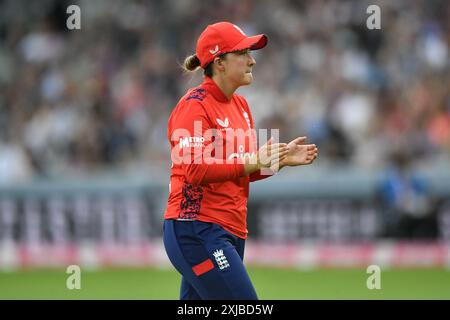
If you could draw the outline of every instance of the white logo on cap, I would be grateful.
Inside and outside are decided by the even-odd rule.
[[[216,45],[214,50],[209,50],[209,52],[213,55],[214,55],[219,51],[219,47],[220,46]]]
[[[237,26],[233,24],[234,28],[236,28],[242,35],[246,36],[246,35],[242,30],[242,29]]]

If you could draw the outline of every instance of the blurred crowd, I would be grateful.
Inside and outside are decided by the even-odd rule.
[[[344,1],[274,1],[270,0],[212,1],[176,0],[162,1],[90,0],[68,1],[45,0],[32,1],[0,1],[0,183],[27,181],[33,177],[88,174],[104,170],[119,170],[137,172],[151,168],[170,169],[170,158],[166,132],[167,119],[172,109],[187,89],[201,83],[202,73],[187,74],[179,67],[186,56],[194,53],[197,37],[208,24],[226,19],[238,25],[248,34],[265,33],[269,38],[269,46],[255,53],[254,84],[238,90],[248,99],[257,128],[280,128],[280,139],[287,141],[304,134],[321,149],[318,165],[343,163],[370,169],[388,165],[393,151],[402,148],[415,160],[430,164],[438,162],[450,163],[450,6],[448,0]],[[369,30],[366,25],[368,4],[378,4],[381,9],[381,30]],[[66,7],[75,3],[81,8],[81,30],[68,30]]]

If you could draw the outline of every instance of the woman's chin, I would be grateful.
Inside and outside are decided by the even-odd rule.
[[[252,83],[253,81],[253,77],[252,73],[246,73],[243,78],[243,85],[248,85]]]

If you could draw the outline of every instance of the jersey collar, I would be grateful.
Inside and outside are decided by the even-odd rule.
[[[229,100],[219,87],[217,85],[212,78],[205,76],[205,79],[202,85],[206,90],[212,94],[214,98],[220,102],[230,102],[231,100],[232,99]]]

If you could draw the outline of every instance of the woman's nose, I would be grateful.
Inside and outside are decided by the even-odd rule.
[[[249,60],[250,58],[249,62],[250,66],[252,66],[256,64],[256,62],[252,55],[249,54]]]

